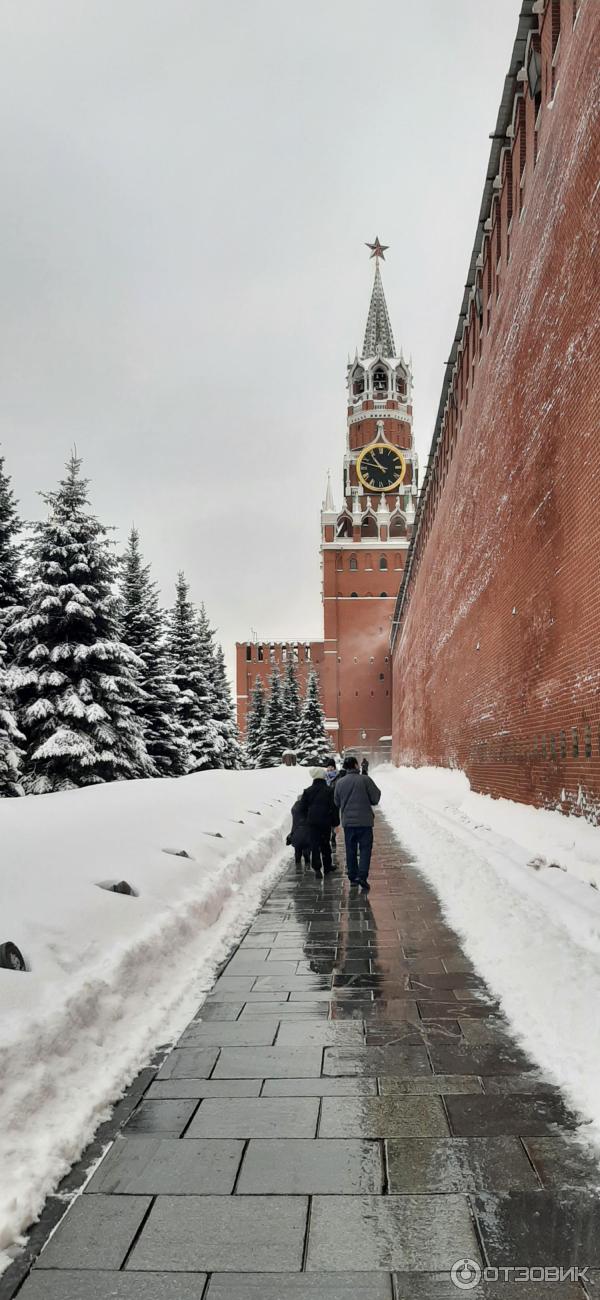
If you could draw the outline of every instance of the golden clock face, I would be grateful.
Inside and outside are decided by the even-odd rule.
[[[390,445],[379,442],[370,445],[363,449],[358,458],[356,466],[359,480],[364,487],[371,491],[382,492],[390,491],[400,486],[406,474],[406,463],[401,451]]]

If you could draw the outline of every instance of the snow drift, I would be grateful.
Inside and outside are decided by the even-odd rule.
[[[41,1210],[45,1198],[79,1156],[114,1102],[159,1045],[177,1037],[212,984],[215,970],[288,860],[283,848],[290,806],[307,777],[301,768],[242,772],[213,771],[173,780],[144,780],[0,802],[0,942],[12,940],[26,957],[28,972],[0,969],[0,1268],[10,1260],[5,1251]],[[135,894],[112,893],[107,885],[127,881]]]
[[[396,768],[380,767],[375,777],[382,790],[382,810],[439,896],[446,918],[461,938],[465,951],[496,996],[517,1040],[562,1091],[585,1122],[578,1133],[600,1151],[600,949],[600,829],[579,818],[473,793],[464,772],[431,768]]]

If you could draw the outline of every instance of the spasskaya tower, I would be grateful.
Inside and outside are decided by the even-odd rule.
[[[412,372],[400,349],[396,349],[380,271],[386,248],[377,238],[368,246],[376,265],[362,351],[347,368],[347,431],[341,478],[341,498],[335,495],[329,480],[321,514],[321,543],[324,620],[324,647],[321,681],[328,727],[337,738],[337,748],[385,752],[387,739],[391,734],[391,669],[389,645],[392,615],[401,582],[415,511],[419,472],[412,431]]]
[[[283,667],[290,654],[298,664],[301,682],[311,666],[317,668],[326,720],[334,749],[385,754],[392,734],[390,632],[396,598],[401,584],[414,517],[418,484],[418,468],[412,430],[412,377],[410,365],[396,348],[379,268],[387,247],[377,239],[368,246],[376,265],[362,349],[347,368],[347,429],[338,492],[334,491],[329,477],[321,514],[322,593],[324,616],[324,642],[246,642],[237,644],[237,700],[239,725],[244,728],[249,696],[258,675],[266,681],[272,666]]]

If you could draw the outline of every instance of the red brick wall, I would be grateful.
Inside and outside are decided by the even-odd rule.
[[[600,2],[581,0],[575,25],[573,0],[560,0],[560,41],[552,68],[552,25],[558,8],[550,2],[539,19],[542,66],[541,108],[535,136],[535,106],[525,83],[516,86],[524,95],[515,115],[516,134],[505,153],[477,280],[483,297],[483,326],[474,307],[468,314],[466,336],[424,503],[393,655],[394,758],[397,763],[456,765],[465,769],[475,789],[528,802],[600,810],[600,421],[599,218]]]

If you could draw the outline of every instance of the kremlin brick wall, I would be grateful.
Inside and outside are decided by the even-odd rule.
[[[475,789],[517,800],[600,815],[600,415],[599,224],[600,4],[597,0],[550,0],[530,8],[533,52],[542,77],[538,88],[516,77],[514,108],[495,186],[442,419],[419,508],[398,609],[393,647],[393,755],[395,763],[463,768]]]

